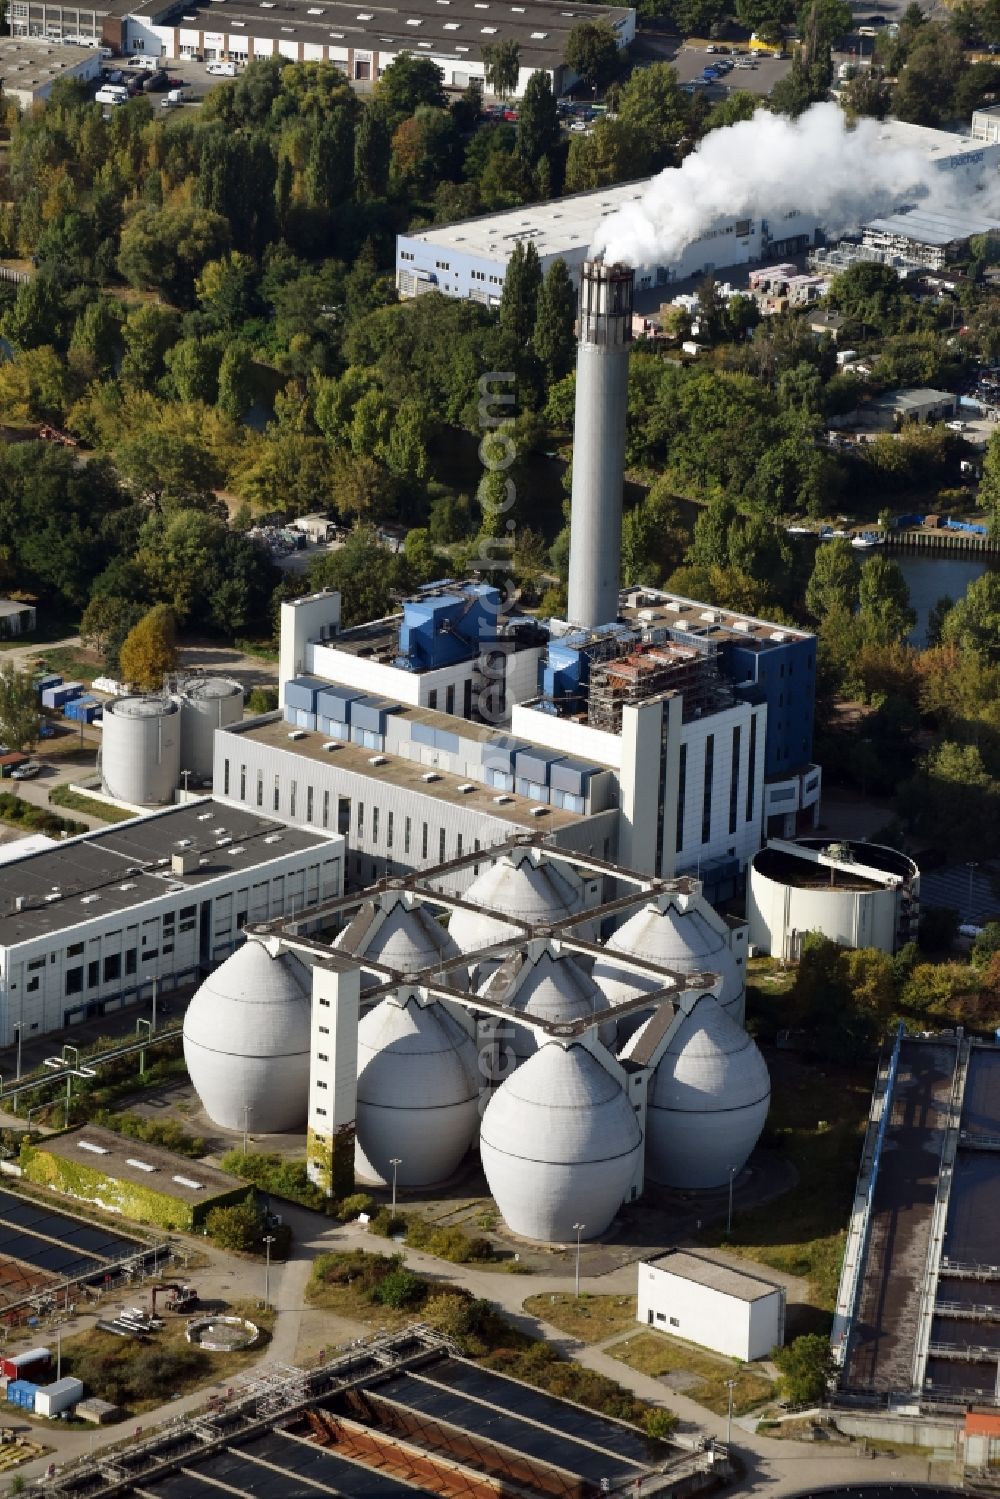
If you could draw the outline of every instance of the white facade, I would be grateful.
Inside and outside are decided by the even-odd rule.
[[[100,76],[100,55],[95,51],[68,45],[57,45],[61,38],[56,34],[28,37],[27,31],[19,31],[12,21],[12,36],[0,38],[0,82],[5,97],[12,99],[24,110],[47,100],[56,81],[65,78],[88,82]],[[0,633],[21,633],[16,629],[0,629]],[[32,608],[32,623],[24,628],[34,628],[34,612]],[[27,606],[17,604],[17,610],[24,610]]]
[[[638,1264],[637,1320],[646,1325],[727,1356],[747,1362],[767,1358],[773,1348],[784,1343],[786,1293],[784,1289],[720,1263],[686,1252],[675,1252]]]
[[[752,946],[759,951],[783,958],[798,958],[804,935],[816,931],[844,946],[854,948],[876,948],[891,954],[915,936],[919,909],[920,870],[903,854],[874,845],[827,844],[812,839],[809,844],[771,840],[752,861],[748,879],[747,912]]]
[[[343,891],[344,839],[303,835],[260,820],[262,830],[250,841],[247,821],[210,799],[62,842],[56,847],[4,864],[0,876],[12,914],[0,921],[0,978],[4,1002],[0,1017],[2,1045],[12,1045],[17,1023],[25,1038],[59,1032],[89,1018],[151,997],[154,977],[160,994],[196,980],[201,972],[231,955],[244,925],[300,911],[307,921],[309,908]],[[218,872],[205,873],[196,859],[188,877],[173,869],[170,854],[172,829],[198,829],[214,852],[200,856],[218,861]],[[164,849],[163,867],[145,865],[139,848],[151,838]],[[94,888],[72,886],[69,881],[95,865]],[[17,899],[25,901],[22,911],[13,910]]]

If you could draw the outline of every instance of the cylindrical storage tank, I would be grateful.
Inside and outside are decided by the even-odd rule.
[[[479,993],[501,1003],[508,1003],[527,1017],[554,1023],[568,1023],[608,1013],[608,998],[570,955],[560,956],[543,951],[519,984],[513,985],[517,974],[511,973],[511,983],[504,982],[509,965],[504,965],[485,983],[480,986]],[[504,1031],[502,1039],[509,1044],[517,1063],[536,1053],[538,1046],[534,1031],[525,1026],[511,1025],[505,1020],[498,1023],[510,1029]],[[598,1026],[598,1038],[606,1045],[612,1045],[617,1034],[614,1020],[606,1020]]]
[[[211,1120],[226,1129],[274,1133],[301,1128],[306,1121],[310,1070],[311,970],[293,953],[284,951],[275,956],[267,945],[251,938],[205,980],[187,1008],[183,1029],[185,1062],[192,1082]]]
[[[544,924],[563,919],[579,911],[582,904],[582,893],[553,862],[535,862],[529,849],[502,856],[484,870],[462,895],[464,901],[487,908],[480,912],[458,908],[452,911],[448,931],[461,952],[471,952],[493,943],[517,936],[518,930],[500,918],[505,915],[530,924]],[[481,965],[480,978],[494,966]]]
[[[237,682],[217,677],[190,677],[180,683],[176,695],[180,710],[180,743],[181,771],[187,771],[195,784],[211,783],[213,774],[214,752],[214,736],[216,729],[229,726],[242,720],[244,699],[242,686]]]
[[[103,788],[107,794],[132,804],[157,805],[171,802],[180,779],[180,709],[176,702],[165,696],[133,696],[108,702],[104,709],[101,759]]]
[[[766,1120],[770,1096],[770,1082],[766,1064],[751,1036],[726,1015],[712,995],[701,996],[679,1025],[654,1073],[648,1096],[646,1174],[653,1181],[676,1188],[708,1189],[728,1184],[731,1173],[741,1170],[756,1144]]]
[[[480,1150],[487,1181],[498,1208],[511,1231],[529,1239],[546,1242],[572,1242],[581,1223],[583,1239],[599,1237],[610,1226],[635,1177],[642,1148],[642,1136],[636,1117],[621,1087],[585,1046],[548,1043],[542,1046],[504,1081],[488,1104],[481,1127]]]
[[[442,1005],[435,1002],[422,1006],[414,996],[401,1003],[396,997],[387,997],[365,1016],[359,1025],[355,1168],[359,1178],[385,1184],[393,1179],[392,1158],[398,1158],[397,1184],[408,1187],[422,1187],[446,1180],[456,1170],[473,1142],[478,1124],[478,1055],[472,1039]]]
[[[749,867],[747,911],[751,946],[776,957],[798,959],[804,934],[815,931],[846,947],[873,947],[892,954],[916,936],[919,913],[920,879],[918,866],[904,854],[887,846],[810,838],[793,843],[774,841],[754,856]]]
[[[745,1006],[745,986],[742,969],[723,937],[696,908],[683,910],[671,903],[661,910],[654,901],[637,910],[612,936],[606,944],[605,956],[596,960],[592,976],[607,995],[612,1006],[619,1005],[641,994],[654,991],[658,986],[654,979],[629,971],[614,963],[613,954],[616,950],[669,968],[683,975],[711,972],[718,975],[720,982],[715,992],[724,1010],[739,1024],[743,1022]],[[626,1039],[640,1022],[637,1016],[619,1027],[620,1039]]]

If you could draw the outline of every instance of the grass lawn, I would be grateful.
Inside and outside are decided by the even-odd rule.
[[[552,1293],[529,1296],[523,1303],[524,1311],[589,1344],[600,1342],[635,1325],[636,1317],[636,1296],[582,1295],[579,1299],[569,1293]]]
[[[163,1330],[153,1333],[143,1342],[91,1330],[62,1342],[62,1373],[82,1378],[88,1393],[121,1405],[130,1416],[141,1414],[167,1401],[238,1374],[264,1356],[274,1320],[274,1311],[258,1310],[254,1302],[238,1302],[229,1307],[224,1314],[246,1317],[263,1330],[263,1336],[253,1348],[231,1353],[209,1353],[186,1342],[184,1332],[188,1319],[165,1314]],[[145,1304],[149,1299],[137,1291],[136,1302]]]
[[[119,823],[135,817],[136,813],[114,807],[98,800],[86,796],[72,790],[69,786],[62,785],[53,789],[50,795],[50,801],[55,805],[86,814],[110,823]]]
[[[733,1409],[735,1414],[742,1414],[766,1402],[773,1395],[773,1381],[755,1368],[708,1352],[695,1346],[655,1331],[643,1331],[608,1350],[611,1356],[638,1371],[654,1377],[675,1373],[693,1375],[699,1382],[683,1390],[690,1398],[717,1414],[727,1413],[729,1393],[725,1381],[734,1378]]]
[[[702,1235],[702,1243],[725,1244],[759,1263],[809,1280],[816,1314],[810,1324],[797,1326],[795,1332],[827,1331],[836,1296],[850,1206],[875,1073],[872,1063],[853,1069],[808,1065],[789,1052],[770,1052],[767,1059],[772,1075],[772,1100],[764,1142],[785,1151],[801,1177],[795,1189],[779,1199],[734,1217],[732,1236],[727,1239],[724,1225],[714,1225]]]
[[[105,668],[102,660],[96,653],[79,647],[64,646],[57,648],[45,650],[39,659],[37,665],[49,672],[61,673],[66,681],[81,681],[89,685],[95,678],[104,674]]]

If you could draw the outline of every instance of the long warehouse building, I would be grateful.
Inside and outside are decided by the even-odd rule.
[[[654,179],[649,178],[397,236],[396,283],[401,296],[411,297],[433,292],[499,306],[508,260],[517,242],[534,243],[544,272],[557,257],[564,260],[576,283],[601,223],[626,205],[640,200]],[[816,244],[822,228],[822,219],[796,210],[776,218],[762,204],[760,213],[722,216],[672,262],[639,268],[636,277],[637,290],[669,285],[726,268],[778,260],[802,253]],[[952,132],[887,120],[879,124],[879,143],[886,149],[916,150],[927,159],[928,181],[937,172],[959,173],[967,192],[974,192],[975,178],[1000,166],[1000,139],[978,140]],[[972,233],[989,226],[983,214],[976,214]],[[971,206],[963,218],[972,223]]]

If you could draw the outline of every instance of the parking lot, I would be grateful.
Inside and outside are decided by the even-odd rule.
[[[704,90],[707,98],[711,100],[727,97],[732,92],[745,91],[765,98],[779,79],[785,76],[791,66],[790,59],[745,56],[731,58],[734,63],[752,63],[750,68],[735,67],[724,77]],[[702,78],[703,70],[719,60],[720,53],[710,54],[701,46],[682,44],[673,60],[681,85]]]
[[[160,63],[170,80],[176,80],[171,87],[178,84],[188,90],[187,104],[200,103],[218,85],[231,80],[206,73],[206,64],[189,59],[163,58]],[[117,58],[106,61],[102,66],[102,78],[106,81],[110,75],[120,72],[126,81],[131,77],[142,72],[138,66],[130,66],[128,58]],[[165,96],[165,91],[149,93],[148,98],[156,109]]]

